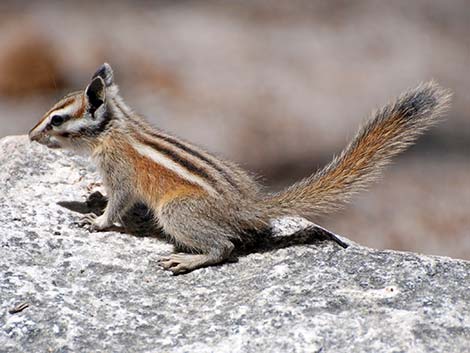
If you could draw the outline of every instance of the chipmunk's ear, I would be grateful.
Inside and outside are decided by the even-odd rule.
[[[88,100],[92,113],[97,109],[104,103],[106,95],[105,85],[105,81],[99,76],[92,80],[92,81],[88,86],[85,91],[86,96]]]
[[[108,63],[105,63],[99,67],[92,77],[93,80],[97,77],[101,77],[102,78],[104,82],[106,87],[111,87],[114,83],[114,78],[113,71],[111,67]]]

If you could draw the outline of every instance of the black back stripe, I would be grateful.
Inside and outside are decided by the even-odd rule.
[[[236,189],[238,190],[239,188],[235,181],[231,178],[229,174],[218,165],[197,151],[184,144],[177,140],[171,137],[162,135],[154,132],[149,133],[154,137],[161,139],[177,147],[187,153],[197,158],[202,160],[208,164],[222,175],[227,182]]]
[[[183,166],[187,170],[192,173],[204,179],[210,183],[216,190],[220,192],[217,187],[217,180],[208,174],[204,169],[200,168],[192,163],[186,159],[182,158],[179,154],[159,144],[155,141],[146,138],[140,135],[137,135],[136,138],[139,142],[148,146],[149,146],[158,152],[164,155],[179,165]]]
[[[153,137],[158,138],[164,141],[169,143],[183,151],[205,162],[221,174],[228,183],[237,190],[240,190],[238,185],[236,183],[225,170],[202,154],[179,141],[171,137],[160,134],[154,131],[150,130],[145,126],[138,121],[133,119],[132,120],[138,124],[140,128]],[[132,119],[128,114],[120,105],[116,100],[113,100],[116,106],[127,119]]]

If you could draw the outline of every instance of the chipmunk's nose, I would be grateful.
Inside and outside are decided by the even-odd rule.
[[[39,141],[41,137],[41,132],[37,131],[34,129],[29,132],[29,137],[30,141]]]

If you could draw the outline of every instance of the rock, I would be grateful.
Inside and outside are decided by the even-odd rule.
[[[26,136],[5,138],[0,141],[0,344],[2,352],[243,352],[463,352],[470,346],[470,262],[447,258],[392,251],[378,251],[353,244],[345,250],[332,242],[307,241],[303,244],[282,243],[279,239],[310,225],[307,221],[291,219],[275,221],[276,235],[272,245],[241,256],[237,262],[199,270],[180,276],[173,276],[157,267],[158,258],[169,253],[173,247],[160,238],[142,207],[135,208],[128,217],[131,231],[90,233],[76,225],[80,213],[104,206],[96,191],[98,179],[92,167],[82,158],[28,143]]]

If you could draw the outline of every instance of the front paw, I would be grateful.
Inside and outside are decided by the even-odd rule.
[[[91,232],[96,231],[100,231],[104,230],[108,228],[112,225],[107,219],[104,214],[100,216],[95,215],[97,214],[92,213],[88,213],[83,216],[78,224]]]

